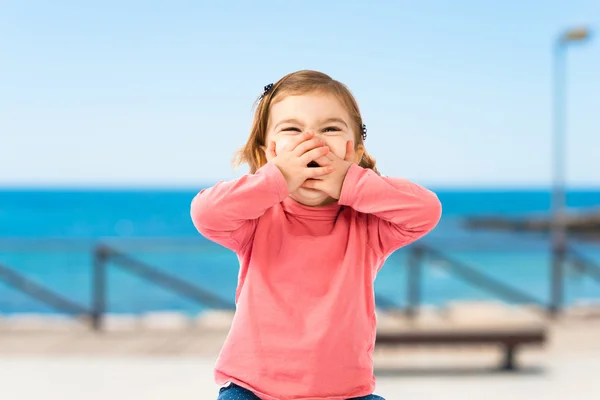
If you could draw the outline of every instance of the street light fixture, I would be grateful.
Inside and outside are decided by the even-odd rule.
[[[579,41],[588,39],[590,36],[590,32],[588,28],[586,27],[580,27],[578,28],[572,29],[566,32],[561,36],[560,41],[564,42],[567,41]]]
[[[565,91],[566,83],[566,52],[570,44],[586,41],[592,35],[587,27],[579,27],[567,31],[558,37],[554,45],[554,106],[553,113],[554,121],[553,148],[554,152],[553,163],[552,225],[552,274],[551,305],[550,310],[552,315],[557,315],[563,302],[563,285],[564,263],[567,242],[565,222],[566,193],[565,188],[565,165],[566,99]]]

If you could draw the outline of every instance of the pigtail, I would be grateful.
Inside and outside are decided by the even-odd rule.
[[[259,168],[267,163],[266,154],[262,146],[266,146],[265,139],[268,117],[268,110],[273,91],[272,92],[273,84],[266,85],[263,92],[256,100],[253,106],[254,116],[249,137],[246,144],[236,152],[232,161],[233,167],[236,168],[243,164],[248,164],[250,169],[250,173],[254,174]]]

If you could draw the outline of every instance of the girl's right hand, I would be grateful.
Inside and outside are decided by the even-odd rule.
[[[267,161],[272,163],[278,167],[286,181],[289,193],[296,191],[307,179],[311,179],[330,174],[333,170],[331,165],[322,165],[318,167],[308,167],[309,163],[329,153],[329,149],[322,140],[314,138],[314,132],[302,132],[297,138],[286,145],[279,154],[276,154],[274,141],[270,142],[265,152],[266,153]]]

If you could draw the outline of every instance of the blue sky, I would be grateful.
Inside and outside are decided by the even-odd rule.
[[[304,1],[300,2],[230,1],[4,1],[0,5],[0,186],[193,186],[241,175],[246,169],[235,171],[229,166],[234,151],[244,143],[250,124],[252,103],[264,85],[298,69],[318,69],[347,84],[357,97],[369,129],[367,146],[384,174],[406,177],[427,185],[452,187],[547,186],[551,178],[551,48],[554,38],[567,27],[587,24],[600,28],[600,4],[597,0],[475,1]],[[599,35],[588,43],[568,50],[568,182],[575,186],[600,186],[600,39]]]

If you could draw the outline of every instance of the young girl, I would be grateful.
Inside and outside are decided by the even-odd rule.
[[[374,279],[388,256],[396,250],[422,237],[434,228],[441,216],[441,206],[436,194],[407,180],[380,176],[364,146],[367,131],[354,98],[344,84],[316,71],[299,71],[286,76],[274,84],[267,85],[259,100],[249,138],[237,161],[250,164],[250,173],[236,180],[223,182],[200,192],[191,203],[191,216],[196,229],[207,238],[235,252],[241,264],[236,294],[237,310],[228,336],[217,361],[215,372],[216,382],[222,386],[218,399],[309,400],[382,399],[374,394],[373,353],[376,334]]]

